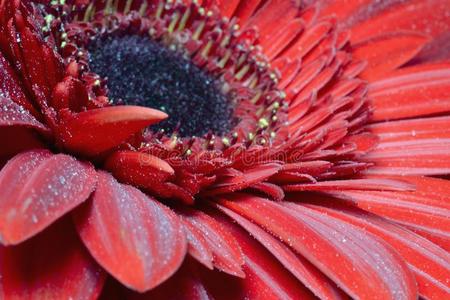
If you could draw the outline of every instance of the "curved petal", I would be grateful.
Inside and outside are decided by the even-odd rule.
[[[408,268],[399,255],[379,239],[343,222],[331,219],[324,215],[311,212],[298,205],[290,205],[286,207],[262,198],[248,195],[237,195],[227,197],[220,201],[221,204],[260,225],[277,236],[306,258],[340,286],[345,291],[351,296],[355,298],[371,299],[375,298],[392,299],[416,299],[417,293],[414,279]]]
[[[174,273],[180,266],[185,256],[187,249],[186,237],[180,221],[176,215],[171,211],[135,188],[118,183],[109,173],[99,172],[99,183],[92,200],[74,212],[74,219],[80,236],[90,252],[101,265],[124,285],[141,292],[146,291],[160,284]]]
[[[35,150],[16,155],[0,172],[0,242],[5,245],[20,243],[41,231],[63,215],[87,199],[95,188],[97,177],[92,165],[78,161],[72,157],[62,154],[54,155],[46,150]]]
[[[365,41],[359,44],[353,45],[352,50],[353,57],[359,60],[368,60],[368,67],[360,74],[361,77],[370,81],[378,78],[402,65],[412,59],[424,46],[428,41],[428,37],[415,33],[404,33],[393,33],[381,35]]]
[[[450,64],[436,64],[434,65],[423,65],[421,68],[417,67],[412,67],[401,69],[380,80],[372,82],[369,86],[369,96],[373,111],[371,118],[371,122],[392,120],[446,113],[450,112]]]
[[[322,299],[343,299],[342,294],[332,282],[320,271],[311,264],[304,258],[295,254],[285,245],[280,241],[256,225],[232,211],[222,206],[218,205],[218,208],[249,232],[250,234],[272,253],[275,258],[300,281],[318,297]]]
[[[161,299],[162,300],[166,299],[187,300],[205,300],[214,299],[207,289],[197,270],[199,266],[192,261],[187,259],[174,276],[156,288],[144,294],[133,293],[129,293],[126,298],[129,300]]]
[[[200,211],[186,210],[183,213],[185,222],[189,223],[189,226],[196,230],[199,234],[203,235],[204,240],[206,244],[213,256],[213,265],[220,270],[231,275],[239,277],[246,277],[241,267],[244,263],[242,253],[239,245],[232,235],[225,230],[215,219]]]
[[[225,176],[217,180],[209,189],[209,190],[204,193],[208,195],[213,195],[227,193],[241,190],[249,187],[253,185],[264,181],[270,177],[274,175],[281,169],[281,165],[274,163],[270,163],[266,164],[252,167],[239,174],[234,173],[229,176]]]
[[[450,283],[444,279],[450,277],[450,254],[441,248],[426,239],[419,236],[385,219],[348,205],[337,204],[335,199],[330,198],[324,201],[316,202],[308,207],[357,226],[362,229],[372,233],[383,239],[396,249],[410,266],[415,275],[419,290],[420,295],[427,299],[445,299],[450,293]]]
[[[58,222],[45,231],[20,245],[7,247],[0,246],[0,299],[80,299],[93,300],[97,298],[102,288],[106,274],[100,268],[85,249],[79,239],[69,219]]]
[[[156,183],[162,183],[175,173],[172,167],[165,161],[159,158],[149,154],[132,151],[117,151],[108,157],[105,163],[105,168],[111,172],[117,178],[122,182],[145,188],[146,187],[151,188]]]
[[[450,185],[448,180],[437,179],[433,178],[408,176],[397,176],[402,180],[410,183],[416,185],[416,190],[408,192],[390,191],[359,191],[355,190],[341,191],[329,191],[326,193],[340,199],[348,200],[357,204],[360,208],[396,221],[403,225],[418,229],[422,231],[430,233],[431,237],[436,236],[439,240],[433,241],[446,249],[450,249],[450,235],[448,229],[450,226],[450,206],[448,206]]]
[[[165,113],[149,108],[134,106],[114,106],[90,110],[76,114],[67,113],[63,114],[59,130],[59,137],[66,148],[83,155],[95,155],[115,147],[136,133],[150,125],[158,122],[168,117]]]

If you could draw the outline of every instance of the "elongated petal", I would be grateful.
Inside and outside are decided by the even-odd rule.
[[[105,274],[85,249],[79,239],[69,219],[58,222],[52,227],[20,245],[7,247],[0,246],[0,299],[97,299],[103,285]]]
[[[350,206],[342,205],[336,205],[335,199],[330,199],[325,202],[319,202],[320,206],[316,205],[312,205],[308,207],[353,224],[378,236],[383,239],[396,249],[410,266],[415,275],[419,288],[419,293],[424,297],[428,299],[444,299],[450,292],[450,283],[444,279],[450,277],[450,254],[441,248],[427,240],[387,220],[359,209]]]
[[[30,102],[29,102],[21,85],[21,83],[18,77],[14,72],[11,66],[0,51],[0,89],[1,95],[12,100],[14,102],[23,107],[30,112],[32,112],[36,117],[37,113]]]
[[[229,216],[241,226],[246,229],[249,233],[263,245],[273,254],[275,259],[279,260],[285,267],[289,271],[318,297],[324,299],[341,299],[342,295],[333,283],[320,271],[311,264],[304,258],[295,254],[285,245],[280,241],[256,225],[232,211],[222,206],[218,206],[219,209]]]
[[[395,141],[391,142],[383,142],[378,144],[376,148],[363,158],[363,159],[376,165],[366,171],[369,174],[415,175],[437,175],[450,173],[450,138],[438,138],[426,139],[416,138],[412,135],[408,140]]]
[[[188,221],[183,219],[183,223],[187,238],[188,242],[188,253],[198,261],[210,269],[213,269],[213,251],[210,246],[210,242],[207,239],[203,232],[196,227]]]
[[[189,223],[191,227],[195,228],[197,232],[202,234],[207,245],[213,256],[213,265],[220,270],[234,276],[245,277],[242,267],[243,263],[244,263],[242,253],[238,243],[231,234],[226,231],[218,222],[206,214],[200,211],[188,211],[183,214],[185,221]]]
[[[63,143],[66,148],[81,154],[88,155],[95,155],[115,147],[136,133],[150,125],[158,122],[168,117],[165,113],[149,108],[134,106],[115,106],[91,110],[76,114],[66,114],[63,118],[59,134]]]
[[[403,182],[395,180],[387,179],[353,179],[351,180],[347,180],[325,181],[320,182],[311,184],[305,184],[287,185],[282,188],[287,191],[307,191],[348,190],[391,190],[404,191],[413,190],[414,186],[410,184]]]
[[[210,190],[205,193],[211,195],[226,193],[237,191],[247,188],[253,185],[264,181],[268,178],[274,175],[281,169],[281,165],[274,163],[270,163],[272,164],[267,164],[253,167],[249,169],[238,175],[232,175],[219,180],[213,185],[211,186]]]
[[[187,247],[186,237],[178,217],[171,211],[133,187],[120,184],[108,173],[100,172],[98,186],[95,193],[90,201],[76,211],[74,217],[79,234],[90,252],[103,267],[123,284],[133,289],[141,292],[146,291],[158,285],[172,275],[180,266],[186,253]]]
[[[411,192],[387,191],[330,191],[326,193],[338,198],[352,201],[357,204],[360,208],[391,219],[396,221],[406,226],[410,226],[429,233],[434,242],[446,249],[450,249],[450,235],[448,231],[450,227],[450,207],[448,204],[449,197],[447,197],[450,188],[447,180],[410,176],[398,176],[403,180],[411,183],[416,186],[416,190]]]
[[[357,59],[368,61],[368,65],[365,71],[362,72],[360,76],[365,79],[372,80],[376,79],[402,65],[414,57],[423,47],[428,41],[427,37],[418,34],[410,33],[394,33],[382,35],[353,46],[352,54]]]
[[[19,243],[33,236],[48,226],[63,215],[87,199],[95,188],[97,177],[93,165],[86,163],[81,163],[72,157],[61,154],[55,155],[45,150],[37,150],[18,154],[0,171],[0,240],[2,244],[6,245]]]
[[[300,207],[284,207],[274,202],[248,195],[238,195],[219,202],[223,205],[259,224],[277,236],[306,258],[334,281],[352,297],[368,299],[376,298],[391,299],[415,299],[417,291],[414,280],[408,268],[398,254],[385,244],[371,235],[361,231],[354,227],[329,219],[325,215],[315,214],[305,211]]]

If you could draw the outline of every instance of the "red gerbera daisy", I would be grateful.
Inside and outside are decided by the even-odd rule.
[[[447,176],[450,172],[450,63],[446,61],[449,53],[450,7],[449,0],[355,1],[233,0],[97,0],[0,0],[0,299],[93,299],[97,298],[226,299],[348,299],[444,299],[450,296],[450,184]]]

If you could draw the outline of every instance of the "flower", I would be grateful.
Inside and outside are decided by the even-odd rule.
[[[348,296],[357,299],[444,299],[450,294],[449,216],[450,184],[446,177],[450,170],[450,63],[446,62],[450,4],[448,0],[375,1],[329,1],[251,0],[247,1],[101,0],[61,0],[43,1],[0,1],[0,239],[0,297],[6,299],[185,298],[339,299]]]

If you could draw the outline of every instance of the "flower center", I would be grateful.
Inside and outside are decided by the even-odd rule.
[[[116,104],[139,105],[159,109],[168,113],[169,119],[153,127],[154,130],[162,130],[170,132],[176,130],[180,136],[201,136],[210,132],[217,134],[223,134],[232,128],[233,107],[227,96],[220,89],[221,83],[178,53],[145,36],[130,35],[120,36],[99,37],[88,45],[89,55],[89,63],[92,71],[107,79],[107,84],[110,98]]]

